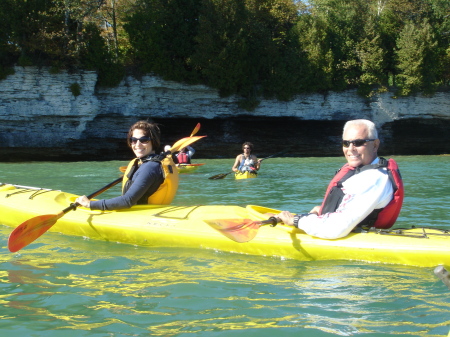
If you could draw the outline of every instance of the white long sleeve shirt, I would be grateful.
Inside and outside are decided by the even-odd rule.
[[[188,151],[187,152],[188,155],[191,160],[192,157],[195,153],[195,149],[190,146],[187,146]]]
[[[370,169],[354,175],[342,183],[343,187],[344,196],[341,203],[336,211],[332,213],[327,213],[320,216],[313,214],[299,218],[298,227],[310,235],[325,239],[335,239],[347,236],[352,230],[374,210],[384,208],[392,200],[394,191],[388,176],[387,169]],[[379,160],[377,157],[371,164],[377,164]]]

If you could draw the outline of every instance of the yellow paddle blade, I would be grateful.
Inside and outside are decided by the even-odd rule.
[[[56,215],[51,214],[49,215],[39,215],[24,222],[13,230],[10,235],[8,241],[8,247],[11,252],[15,252],[19,250],[34,241],[53,226],[59,218],[63,216],[68,212],[75,209],[79,204],[75,203],[67,207]],[[122,181],[123,177],[121,177],[105,186],[93,193],[87,196],[88,199],[92,199]]]
[[[236,242],[241,243],[247,242],[251,240],[256,236],[258,231],[261,226],[265,225],[269,225],[274,228],[281,220],[272,214],[268,213],[269,219],[261,221],[256,221],[248,219],[220,219],[204,220],[206,223],[227,237]]]
[[[41,215],[27,220],[14,229],[11,233],[8,240],[8,249],[12,252],[16,252],[29,244],[35,240],[43,234],[55,224],[58,219],[65,214],[61,212],[57,214],[53,214]]]
[[[176,152],[189,145],[197,141],[202,138],[206,137],[207,136],[196,136],[192,137],[186,137],[179,140],[172,146],[170,150],[172,153]]]
[[[181,167],[193,167],[202,166],[206,163],[194,163],[190,164],[177,164]]]
[[[201,124],[199,123],[197,123],[196,127],[195,127],[190,136],[191,137],[195,135],[199,130],[201,126]]]
[[[227,237],[236,242],[241,243],[247,242],[253,239],[256,235],[261,225],[261,221],[254,221],[250,219],[218,219],[216,220],[204,220],[206,223]]]

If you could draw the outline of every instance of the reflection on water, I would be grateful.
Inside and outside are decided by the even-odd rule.
[[[0,226],[0,235],[3,239],[0,278],[0,332],[28,336],[202,336],[220,335],[227,336],[333,336],[381,336],[385,335],[446,336],[450,323],[450,292],[434,274],[431,268],[422,268],[342,261],[294,261],[265,257],[249,256],[205,250],[166,248],[145,248],[47,233],[26,249],[14,254],[7,252],[6,241],[11,229]],[[177,204],[257,204],[282,209],[305,211],[320,201],[330,174],[341,164],[340,158],[291,158],[267,160],[258,178],[245,181],[226,179],[217,181],[207,180],[208,176],[228,171],[231,162],[225,160],[209,161],[194,174],[182,176]],[[450,228],[448,217],[449,198],[448,159],[444,162],[439,158],[398,157],[405,181],[407,198],[399,222],[402,227],[412,223],[429,224]],[[0,164],[0,180],[26,185],[56,188],[87,195],[116,178],[122,162],[104,163],[32,163],[25,168],[20,164]],[[431,177],[423,176],[424,168],[431,172]],[[32,176],[23,173],[31,170],[36,173]],[[107,192],[112,196],[119,192],[115,190]],[[48,177],[49,169],[54,179]]]
[[[252,330],[264,336],[273,336],[273,329],[289,332],[309,330],[345,336],[369,333],[377,333],[437,336],[444,333],[449,322],[450,302],[447,295],[448,290],[435,278],[430,270],[423,268],[344,262],[304,262],[222,253],[206,250],[172,249],[149,249],[99,241],[95,242],[48,233],[39,246],[13,256],[2,254],[2,294],[1,302],[2,324],[8,330],[19,324],[29,331],[40,331],[46,329],[85,331],[92,335],[109,332],[136,335],[147,333],[157,336],[180,336],[186,333],[210,333],[228,330]],[[2,234],[6,235],[7,229],[2,228]]]

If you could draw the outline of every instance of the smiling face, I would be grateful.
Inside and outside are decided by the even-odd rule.
[[[366,142],[363,146],[356,147],[352,142],[348,148],[343,147],[343,152],[349,165],[353,167],[357,167],[361,165],[369,165],[377,156],[377,152],[379,145],[379,139],[374,140]],[[367,127],[364,125],[353,125],[345,131],[343,136],[343,140],[349,140],[349,141],[361,139],[369,139],[369,133]]]
[[[131,143],[131,147],[137,158],[143,158],[154,152],[153,148],[152,147],[152,143],[150,140],[148,143],[144,144],[139,141]],[[139,129],[134,129],[132,133],[132,137],[140,139],[141,137],[145,137],[147,136],[144,131],[145,130]]]

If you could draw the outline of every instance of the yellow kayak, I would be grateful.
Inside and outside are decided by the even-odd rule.
[[[280,224],[274,227],[262,226],[253,230],[254,234],[248,242],[237,242],[233,239],[241,233],[248,234],[249,230],[245,224],[250,222],[268,219],[267,213],[278,213],[278,210],[252,205],[244,207],[236,206],[205,206],[141,205],[127,210],[102,212],[89,210],[81,207],[64,215],[51,227],[50,231],[96,239],[142,246],[183,247],[218,250],[227,252],[302,260],[357,260],[371,262],[400,264],[427,267],[442,265],[450,266],[450,234],[443,230],[424,228],[385,230],[375,230],[362,233],[352,233],[343,239],[327,240],[311,237],[298,229]],[[34,217],[47,214],[56,214],[73,202],[77,196],[73,194],[53,190],[13,185],[1,185],[0,190],[0,223],[13,228]],[[239,224],[231,227],[220,227],[223,223]]]
[[[190,173],[197,170],[200,166],[204,165],[204,163],[199,163],[197,164],[178,164],[177,167],[179,173]]]
[[[257,173],[253,173],[248,171],[243,172],[239,171],[235,173],[235,179],[242,179],[255,178],[257,177]]]

